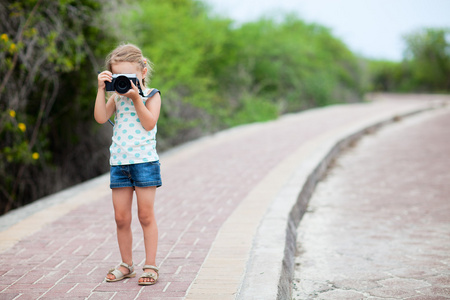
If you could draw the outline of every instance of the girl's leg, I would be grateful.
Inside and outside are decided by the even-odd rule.
[[[156,187],[136,187],[136,191],[138,207],[138,214],[139,220],[143,230],[146,256],[145,265],[151,265],[156,266],[156,257],[158,238],[158,230],[155,216],[154,211],[154,204],[156,191]],[[139,281],[142,282],[152,282],[155,281],[151,278],[140,278]],[[144,272],[156,273],[155,271],[147,268]]]
[[[132,213],[132,206],[133,188],[129,187],[123,188],[116,188],[112,189],[112,197],[117,228],[117,236],[121,257],[123,262],[131,266],[133,264],[132,259],[132,233],[131,229]],[[120,266],[118,269],[124,274],[128,274],[129,270],[127,268]],[[110,279],[115,279],[115,275],[109,274],[106,276]]]

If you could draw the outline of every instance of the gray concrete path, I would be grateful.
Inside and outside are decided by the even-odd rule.
[[[163,185],[158,191],[155,206],[159,229],[159,239],[157,263],[160,267],[160,278],[156,286],[140,287],[136,278],[108,284],[103,280],[109,268],[117,264],[120,258],[115,235],[115,227],[107,176],[102,176],[86,183],[51,196],[0,218],[0,299],[264,299],[288,299],[290,291],[289,284],[293,254],[286,250],[292,248],[292,230],[308,200],[304,191],[310,191],[330,159],[338,152],[340,146],[369,130],[403,116],[434,109],[442,111],[442,104],[450,102],[447,96],[402,96],[382,95],[369,103],[331,106],[282,117],[276,121],[239,127],[187,144],[161,156]],[[136,217],[132,226],[134,235],[133,252],[138,275],[144,259],[142,232]]]
[[[323,182],[319,183],[309,205],[308,210],[299,226],[297,244],[296,271],[293,289],[295,299],[404,299],[425,300],[450,299],[450,110],[423,113],[388,126],[373,134],[365,137],[355,146],[339,157]]]

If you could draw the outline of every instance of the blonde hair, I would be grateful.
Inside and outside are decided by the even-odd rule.
[[[142,80],[143,85],[146,86],[146,79],[150,83],[150,78],[153,71],[153,65],[150,60],[144,57],[141,50],[136,46],[132,44],[121,44],[110,53],[108,55],[105,61],[106,69],[112,72],[112,65],[119,62],[127,62],[136,63],[142,69],[147,68],[147,72],[146,76]]]

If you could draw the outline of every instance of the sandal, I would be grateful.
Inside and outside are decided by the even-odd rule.
[[[143,267],[144,273],[139,277],[142,278],[151,278],[155,280],[152,283],[151,281],[147,282],[140,282],[137,284],[142,285],[152,285],[156,283],[159,276],[159,270],[156,266],[150,265],[144,265]],[[147,272],[149,273],[145,273],[145,269],[150,269],[155,271],[156,272],[156,276],[154,273]]]
[[[108,274],[111,274],[115,276],[115,279],[110,279],[106,277],[105,280],[108,282],[114,282],[122,280],[126,278],[132,278],[136,276],[136,274],[134,271],[134,265],[133,263],[130,267],[127,263],[121,262],[117,267],[110,270],[109,270]],[[128,274],[123,274],[118,268],[121,266],[126,268],[130,271],[129,272]]]

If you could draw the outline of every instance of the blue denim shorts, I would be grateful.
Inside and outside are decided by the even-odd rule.
[[[110,173],[110,188],[135,187],[148,187],[153,186],[160,187],[162,183],[160,172],[160,164],[158,160],[153,162],[143,163],[128,165],[111,166]]]

